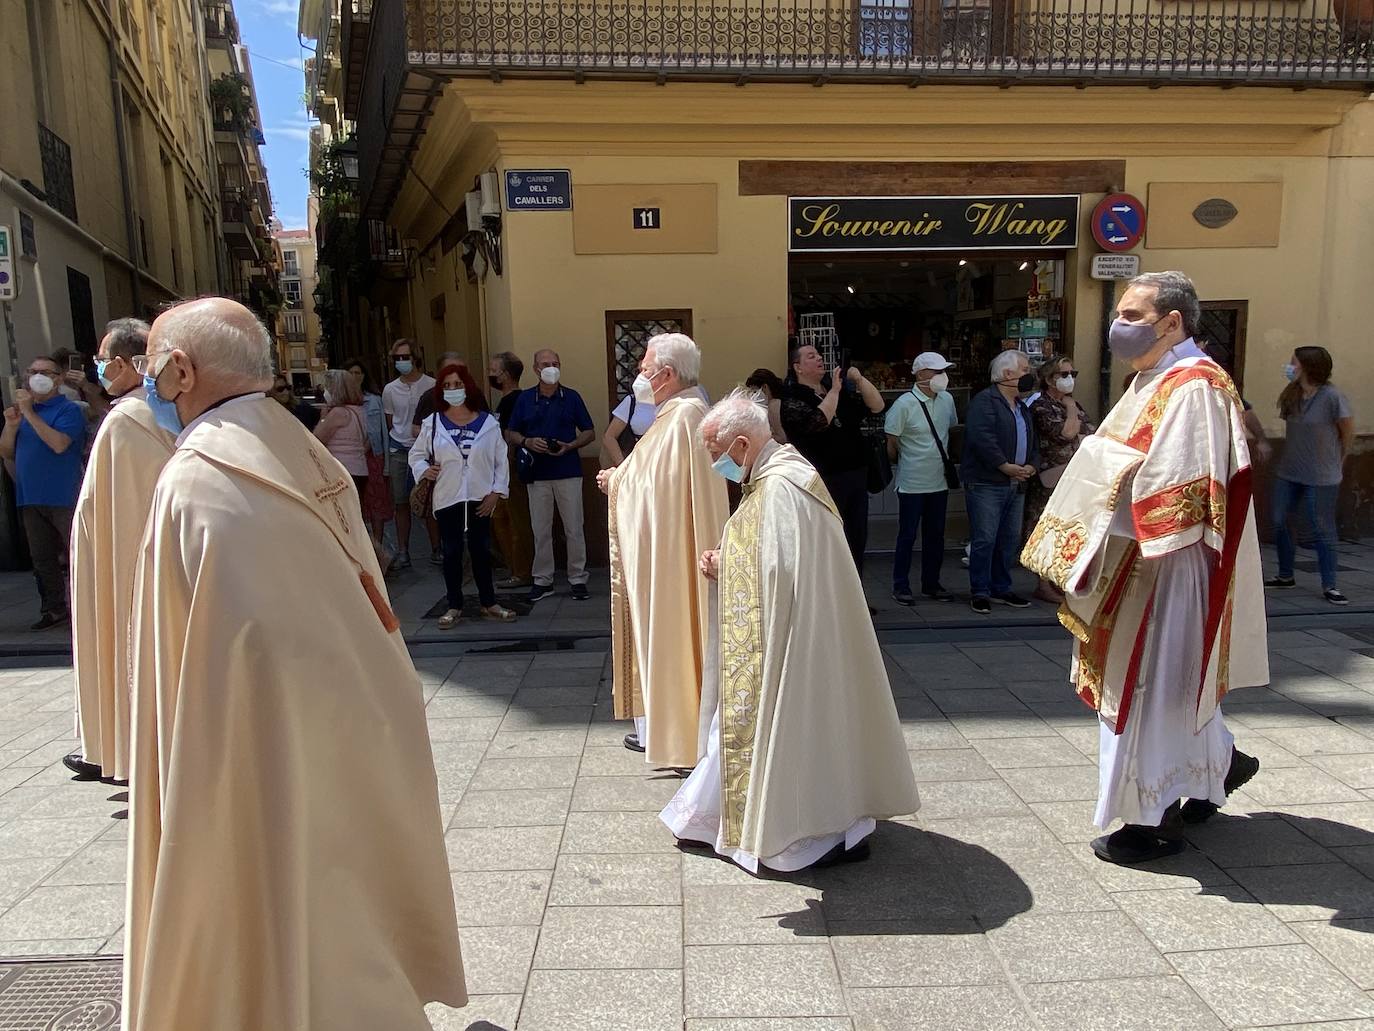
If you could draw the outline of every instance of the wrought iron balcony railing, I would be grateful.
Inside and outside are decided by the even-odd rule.
[[[394,193],[394,175],[413,147],[444,77],[474,75],[683,79],[1018,84],[1202,84],[1366,88],[1374,83],[1374,0],[375,0],[368,13],[365,61],[346,53],[345,62],[359,120],[361,184],[368,216],[382,215]],[[360,20],[345,2],[345,41]]]
[[[1368,0],[714,0],[380,0],[372,19],[377,28],[394,7],[402,12],[407,63],[457,72],[564,70],[806,77],[816,75],[930,77],[956,80],[982,77],[1044,80],[1301,82],[1321,85],[1370,82],[1374,10]]]
[[[63,139],[39,122],[38,131],[44,190],[49,204],[72,221],[78,221],[70,146]]]

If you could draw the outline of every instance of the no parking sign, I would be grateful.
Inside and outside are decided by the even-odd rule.
[[[1146,217],[1144,205],[1131,194],[1115,193],[1107,196],[1095,206],[1091,218],[1091,228],[1094,239],[1102,249],[1112,252],[1125,252],[1138,245],[1145,231]]]

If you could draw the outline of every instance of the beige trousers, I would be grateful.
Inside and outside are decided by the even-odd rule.
[[[586,584],[588,580],[583,516],[582,477],[535,481],[528,485],[530,515],[534,541],[533,581],[538,586],[552,585],[555,567],[552,530],[555,505],[563,524],[567,548],[567,576],[570,584]]]

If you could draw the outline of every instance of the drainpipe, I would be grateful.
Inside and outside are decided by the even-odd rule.
[[[129,160],[120,81],[115,27],[112,17],[108,25],[108,58],[119,168],[125,218],[126,239],[131,267],[136,270],[139,260],[139,252],[134,220],[133,200],[130,187]],[[130,270],[130,286],[132,293],[132,308],[135,313],[142,314],[140,281],[137,271]]]

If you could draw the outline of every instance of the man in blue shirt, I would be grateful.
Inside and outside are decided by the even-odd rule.
[[[1020,351],[1012,350],[1000,352],[990,365],[991,386],[971,398],[966,415],[965,443],[960,473],[966,492],[971,542],[969,564],[972,610],[979,614],[989,614],[993,601],[1014,607],[1026,607],[1031,603],[1013,592],[1010,571],[1020,549],[1026,483],[1038,467],[1038,442],[1030,416],[1018,394],[1033,387],[1028,357]]]
[[[563,523],[567,547],[567,572],[573,599],[584,600],[588,597],[583,513],[583,478],[579,450],[594,440],[593,422],[579,393],[561,385],[561,363],[557,352],[543,349],[534,355],[534,369],[540,384],[519,394],[505,432],[508,443],[528,451],[534,458],[527,479],[535,553],[532,571],[533,585],[527,600],[533,603],[553,594],[554,559],[552,529],[555,506]]]
[[[41,616],[31,629],[45,630],[69,619],[64,569],[76,501],[82,477],[82,456],[87,423],[81,408],[59,392],[62,373],[57,361],[44,355],[30,361],[25,378],[26,389],[17,390],[14,405],[6,409],[4,430],[0,435],[0,454],[16,484],[17,501],[29,546],[40,598]]]

